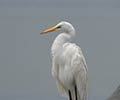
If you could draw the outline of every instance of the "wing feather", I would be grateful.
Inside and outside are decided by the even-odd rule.
[[[78,100],[88,100],[86,99],[87,97],[87,79],[88,81],[87,76],[87,69],[88,71],[86,61],[82,52],[81,48],[75,44],[71,43],[65,43],[63,46],[63,53],[65,58],[65,60],[66,58],[69,63],[69,65],[67,66],[71,67],[72,73],[70,73],[74,75],[74,80],[73,80],[75,83],[77,87]],[[58,89],[64,96],[68,96],[66,95],[68,94],[66,89],[59,79],[58,75],[59,71],[59,65],[56,65],[54,62],[52,70],[52,75],[57,79],[57,83]],[[74,96],[74,93],[73,94]]]
[[[75,45],[77,50],[77,51],[74,55],[72,61],[72,65],[71,66],[73,67],[75,75],[74,73],[74,75],[75,83],[77,87],[78,97],[79,99],[77,100],[87,100],[87,87],[88,83],[87,85],[88,81],[87,83],[88,77],[87,76],[87,72],[88,68],[87,70],[87,65],[84,57],[82,51],[79,47]]]

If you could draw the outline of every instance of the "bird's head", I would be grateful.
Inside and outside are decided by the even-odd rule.
[[[47,29],[40,33],[41,34],[46,34],[50,32],[57,31],[55,30],[60,30],[64,32],[65,33],[70,34],[71,33],[75,33],[75,30],[73,26],[71,26],[73,25],[65,21],[63,21],[54,26],[48,29]]]

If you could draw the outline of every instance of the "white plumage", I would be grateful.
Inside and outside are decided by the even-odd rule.
[[[54,31],[54,30],[58,29],[62,30],[63,33],[59,34],[54,41],[51,49],[52,55],[53,56],[52,61],[52,74],[53,76],[56,80],[57,85],[58,89],[61,93],[64,97],[65,96],[71,100],[87,100],[87,67],[86,62],[81,49],[80,47],[73,43],[70,43],[71,38],[75,36],[75,30],[73,26],[70,23],[66,22],[60,22],[60,23],[53,27],[42,32],[41,34],[43,34]]]

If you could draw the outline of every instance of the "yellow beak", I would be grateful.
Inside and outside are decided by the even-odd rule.
[[[56,26],[54,26],[50,28],[45,30],[39,34],[46,34],[50,32],[52,32],[58,29],[60,27]]]

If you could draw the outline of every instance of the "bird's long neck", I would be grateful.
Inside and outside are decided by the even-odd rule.
[[[62,51],[63,47],[63,44],[68,42],[72,40],[70,39],[74,36],[73,32],[72,34],[62,33],[58,35],[54,41],[51,49],[52,53],[53,56],[57,54],[61,51]]]

